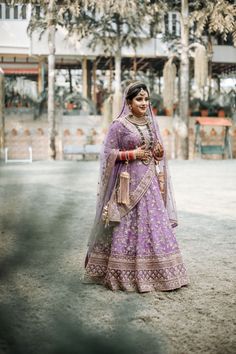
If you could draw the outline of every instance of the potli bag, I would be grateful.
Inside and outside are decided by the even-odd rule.
[[[117,202],[120,204],[129,205],[130,203],[129,187],[130,181],[130,173],[129,175],[128,171],[125,171],[120,173],[119,182],[119,187],[117,193]]]

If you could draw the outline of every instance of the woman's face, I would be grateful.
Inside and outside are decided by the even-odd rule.
[[[134,97],[131,101],[130,106],[131,104],[131,112],[137,117],[141,117],[145,115],[149,104],[149,97],[148,93],[144,90],[142,89],[138,94],[138,95]]]

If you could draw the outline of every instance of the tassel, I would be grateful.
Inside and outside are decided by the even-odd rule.
[[[102,219],[105,225],[105,227],[106,229],[109,225],[109,216],[108,209],[108,205],[107,205],[105,206],[104,206],[102,214]]]
[[[160,191],[163,198],[164,200],[165,190],[165,181],[164,174],[163,172],[159,172],[158,175],[158,179]]]
[[[120,175],[119,188],[117,193],[117,199],[118,203],[126,205],[129,205],[130,201],[129,189],[130,179],[130,175],[127,171],[125,172],[121,172]]]

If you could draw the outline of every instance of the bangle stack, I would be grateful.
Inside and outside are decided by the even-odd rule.
[[[136,158],[136,154],[134,150],[129,150],[131,151],[127,151],[128,156],[128,160],[135,160]]]
[[[120,160],[123,161],[127,160],[126,155],[126,151],[121,151],[120,154]]]
[[[120,160],[123,161],[128,161],[135,160],[136,158],[136,154],[135,150],[132,150],[128,151],[121,151],[120,154]]]

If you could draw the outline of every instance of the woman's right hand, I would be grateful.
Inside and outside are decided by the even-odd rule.
[[[146,150],[146,144],[143,144],[143,145],[139,147],[135,150],[136,154],[136,158],[142,160],[146,160],[150,158],[151,158],[152,154],[150,150]]]

